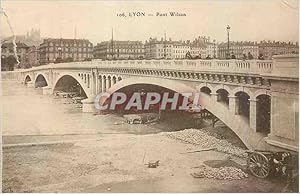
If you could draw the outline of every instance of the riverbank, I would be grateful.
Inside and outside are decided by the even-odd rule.
[[[48,145],[5,148],[3,151],[3,191],[6,192],[280,192],[284,186],[284,182],[272,181],[265,179],[257,179],[250,175],[246,178],[239,180],[220,180],[204,178],[195,178],[190,174],[198,172],[197,166],[211,164],[215,161],[228,161],[228,154],[213,150],[194,153],[185,153],[194,150],[198,150],[199,146],[167,137],[164,132],[163,134],[157,134],[139,135],[127,134],[103,135],[100,139],[88,141],[71,142],[67,143]],[[237,163],[239,167],[245,169],[245,160],[240,158],[233,157],[231,163],[234,167]],[[156,161],[159,160],[159,166],[156,168],[148,168],[146,164],[150,161]]]

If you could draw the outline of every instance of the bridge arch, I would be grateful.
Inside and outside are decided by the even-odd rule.
[[[47,77],[44,73],[40,73],[38,74],[37,74],[35,78],[34,83],[35,88],[40,87],[44,87],[49,85],[49,83]]]
[[[222,89],[226,90],[229,94],[230,96],[234,94],[232,94],[232,89],[231,89],[226,85],[218,85],[213,88],[213,93],[217,93],[218,90]]]
[[[209,87],[205,86],[203,86],[200,88],[200,92],[202,92],[206,94],[211,95],[212,91]]]
[[[230,93],[228,92],[229,91],[223,88],[220,88],[215,91],[215,92],[217,95],[217,101],[221,103],[225,103],[228,107],[229,105],[229,97]]]
[[[263,136],[258,135],[255,131],[250,129],[249,122],[244,120],[240,115],[235,115],[229,111],[228,106],[224,105],[226,104],[219,103],[213,100],[212,97],[202,92],[200,100],[201,106],[213,114],[217,117],[231,129],[241,140],[250,150],[262,140]],[[108,93],[112,94],[120,89],[130,85],[141,84],[152,84],[156,85],[172,90],[181,94],[184,93],[192,92],[194,93],[200,91],[201,86],[203,87],[207,87],[207,85],[202,84],[196,88],[194,88],[179,81],[170,80],[159,78],[147,78],[147,79],[139,77],[131,77],[133,78],[128,78],[121,81],[117,83],[107,90]]]
[[[270,129],[271,111],[271,96],[265,93],[264,95],[263,93],[258,95],[257,95],[255,99],[256,107],[256,130],[259,132],[266,134],[270,133]]]
[[[89,97],[90,93],[89,89],[87,87],[87,83],[84,82],[84,81],[86,77],[87,76],[80,78],[82,77],[78,77],[78,73],[76,76],[76,74],[68,73],[63,73],[59,75],[54,82],[52,89],[52,91],[50,92],[54,93],[55,89],[57,89],[57,85],[61,79],[62,80],[64,78],[69,76],[70,77],[74,79],[80,86],[83,90],[86,96]]]
[[[249,88],[245,87],[238,87],[232,90],[232,95],[235,95],[239,92],[243,92],[247,94],[248,96],[249,94],[250,99],[253,99],[253,94],[251,90]]]
[[[201,83],[197,86],[197,90],[200,91],[202,87],[208,87],[213,93],[213,88],[214,88],[211,84],[207,83]]]
[[[24,78],[24,83],[25,85],[29,82],[33,80],[31,76],[28,74],[26,74]]]
[[[196,89],[189,86],[185,84],[178,82],[175,85],[173,80],[168,80],[160,78],[147,78],[135,77],[124,79],[123,80],[120,76],[118,79],[121,78],[121,80],[116,83],[117,84],[110,86],[112,87],[108,89],[107,92],[111,94],[117,91],[122,88],[130,85],[139,84],[149,84],[156,85],[167,88],[171,90],[175,91],[179,93],[196,92]]]
[[[214,89],[213,91],[213,86],[211,84],[207,83],[201,83],[200,86],[199,84],[197,88],[199,92],[200,91],[210,95],[212,92],[213,94]]]
[[[258,89],[260,90],[255,91],[253,97],[254,99],[261,95],[266,95],[271,96],[269,92],[268,94],[268,90]]]
[[[237,113],[242,116],[247,117],[245,118],[249,119],[250,113],[250,101],[248,101],[252,98],[250,96],[247,92],[241,91],[239,91],[235,93],[235,97],[236,96],[238,100],[237,101],[237,106],[238,108]]]

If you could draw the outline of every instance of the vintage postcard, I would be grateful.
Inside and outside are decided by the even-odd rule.
[[[1,71],[1,157],[1,189],[5,193],[190,193],[299,192],[298,180],[299,120],[299,2],[295,0],[257,0],[147,1],[45,0],[2,0],[0,4]]]

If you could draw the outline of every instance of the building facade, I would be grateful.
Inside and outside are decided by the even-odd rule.
[[[206,58],[217,58],[218,54],[218,47],[216,43],[212,43],[210,42],[205,45],[206,46],[204,52],[205,50],[204,56],[206,56]]]
[[[194,39],[192,43],[191,44],[191,53],[192,57],[195,57],[200,56],[197,58],[203,58],[201,59],[210,58],[218,58],[218,46],[215,40],[212,41],[214,42],[211,42],[210,37],[202,36],[197,37],[199,38]]]
[[[174,55],[173,50],[174,43],[171,39],[167,40],[164,40],[162,37],[161,40],[157,40],[157,38],[150,38],[148,42],[147,40],[145,43],[145,55],[146,59],[172,59],[174,58],[173,53]]]
[[[30,46],[32,47],[29,47],[25,55],[25,68],[29,68],[34,66],[38,66],[40,65],[39,54],[39,48],[35,46]]]
[[[155,38],[154,39],[150,38],[145,44],[145,51],[146,59],[179,59],[192,58],[196,59],[201,58],[217,58],[218,52],[218,45],[214,42],[210,42],[210,37],[204,37],[200,36],[192,42],[188,41],[172,41],[171,39],[167,40],[161,39],[160,41]]]
[[[93,45],[89,40],[83,39],[55,39],[49,38],[44,40],[42,44],[41,43],[39,48],[40,56],[40,62],[41,64],[65,62],[76,61],[80,61],[91,60],[93,57]]]
[[[233,41],[229,43],[229,55],[231,56],[228,56],[228,43],[222,43],[218,45],[218,57],[221,59],[232,58],[232,56],[237,59],[258,59],[259,53],[259,48],[257,43],[255,42],[243,41],[237,42],[233,42]],[[253,57],[248,57],[251,56]]]
[[[191,48],[189,43],[185,42],[175,42],[173,45],[173,58],[176,59],[185,59],[187,54],[187,53],[191,53]]]
[[[299,53],[299,47],[298,43],[294,43],[288,42],[289,43],[283,42],[278,42],[272,41],[274,42],[268,41],[261,41],[259,44],[259,54],[261,59],[272,59],[272,56],[280,54],[290,54],[295,53],[295,54]]]
[[[106,41],[104,42],[98,43],[94,48],[93,52],[94,58],[99,59],[144,59],[145,57],[145,51],[144,44],[140,41]]]
[[[26,54],[27,51],[29,47],[24,43],[20,42],[17,42],[16,45],[17,46],[14,50],[14,44],[11,42],[7,43],[3,43],[1,46],[1,71],[12,71],[17,68],[25,68],[26,62],[25,58]],[[18,64],[15,53],[15,50],[17,55],[17,56],[20,63]]]

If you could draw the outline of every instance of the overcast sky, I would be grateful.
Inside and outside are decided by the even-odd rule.
[[[162,37],[165,30],[168,37],[177,40],[184,39],[182,40],[193,39],[201,35],[206,35],[220,42],[226,41],[226,26],[231,25],[231,40],[248,40],[253,41],[266,39],[270,40],[289,41],[298,41],[299,22],[298,17],[298,0],[220,0],[212,2],[210,1],[164,1],[157,2],[149,1],[137,1],[133,2],[125,1],[114,1],[110,2],[104,1],[31,1],[1,0],[1,6],[5,11],[8,16],[16,34],[24,34],[32,28],[40,28],[42,37],[70,38],[74,38],[75,25],[77,30],[77,38],[85,38],[89,39],[94,43],[111,39],[111,28],[114,28],[114,40],[145,40],[150,37]],[[117,13],[126,13],[136,11],[155,14],[157,12],[163,13],[171,11],[182,13],[186,13],[186,17],[127,17],[125,18],[117,17]],[[6,20],[1,13],[1,32],[2,36],[10,33]]]

